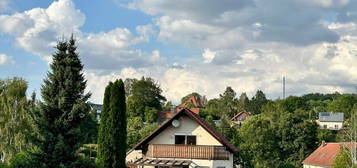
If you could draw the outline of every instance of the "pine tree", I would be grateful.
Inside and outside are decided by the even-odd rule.
[[[267,101],[265,94],[260,90],[258,90],[255,95],[252,99],[249,106],[250,108],[250,112],[253,114],[260,114],[262,111],[262,106],[268,103],[268,99]]]
[[[78,158],[76,152],[81,145],[79,139],[80,139],[79,135],[80,131],[79,126],[84,117],[89,113],[91,107],[86,103],[91,94],[84,94],[86,82],[82,73],[83,66],[76,51],[75,39],[72,37],[67,41],[59,41],[56,47],[57,51],[53,55],[53,61],[50,66],[50,72],[48,72],[41,89],[41,93],[43,101],[40,105],[38,110],[34,111],[32,116],[38,131],[39,136],[34,136],[33,142],[38,148],[40,152],[36,155],[40,162],[39,167],[53,168],[62,167],[73,167]]]

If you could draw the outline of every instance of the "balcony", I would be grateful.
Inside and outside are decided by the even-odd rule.
[[[197,159],[218,160],[229,160],[229,152],[224,148],[226,147],[218,146],[196,145],[177,145],[157,144],[150,144],[147,151],[146,152],[146,157],[157,158],[171,158],[192,159]]]

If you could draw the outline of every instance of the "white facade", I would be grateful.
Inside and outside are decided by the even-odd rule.
[[[177,127],[170,125],[158,135],[147,144],[162,144],[175,145],[175,135],[192,135],[196,136],[196,145],[205,145],[220,146],[224,146],[220,142],[195,121],[190,118],[186,116],[184,116],[179,119],[180,125]],[[155,159],[160,159],[183,160],[188,160],[192,161],[190,168],[233,168],[233,155],[231,152],[229,155],[229,160],[216,160],[194,159],[190,159],[168,158],[152,158]],[[127,159],[126,157],[127,162],[136,160],[136,159],[144,157],[140,150],[134,150],[127,154]],[[154,168],[151,166],[145,166],[141,168]]]
[[[328,166],[321,166],[311,165],[305,164],[304,163],[303,168],[331,168]]]
[[[337,122],[327,121],[329,122],[325,121],[320,121],[318,120],[316,121],[317,123],[320,127],[320,128],[325,129],[334,130],[338,130],[342,129],[343,125],[343,122]]]

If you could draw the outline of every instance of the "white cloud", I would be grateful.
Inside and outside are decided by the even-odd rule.
[[[357,83],[357,32],[357,24],[353,12],[355,8],[356,1],[341,0],[336,1],[324,0],[294,0],[290,1],[282,0],[267,1],[261,0],[246,0],[240,1],[232,0],[214,1],[198,0],[194,1],[188,0],[136,0],[128,6],[143,11],[154,16],[153,23],[138,26],[133,32],[125,28],[117,28],[100,33],[81,32],[80,27],[85,23],[85,17],[70,0],[60,0],[54,2],[47,9],[37,8],[20,13],[8,15],[0,15],[0,31],[15,36],[18,45],[28,51],[46,58],[53,52],[53,47],[58,39],[73,32],[78,39],[78,49],[86,68],[85,75],[88,81],[87,90],[93,93],[91,100],[101,104],[105,87],[109,82],[119,78],[139,78],[143,76],[149,76],[158,81],[166,97],[177,102],[184,96],[192,92],[199,92],[211,98],[216,97],[223,92],[226,86],[232,86],[238,93],[247,92],[251,97],[257,89],[261,89],[271,97],[276,98],[281,95],[281,76],[287,76],[287,94],[299,94],[311,92],[332,92],[336,91],[345,92],[353,90],[352,84]],[[191,48],[203,51],[200,58],[193,58],[189,55],[183,55],[182,60],[167,66],[166,59],[171,58],[158,50],[144,51],[135,46],[139,44],[149,42],[154,37],[164,43],[169,42],[183,44]]]
[[[5,54],[0,54],[0,65],[13,64],[15,64],[15,62],[12,58],[12,57]]]
[[[79,10],[75,9],[74,3],[70,0],[60,0],[54,2],[46,9],[40,8],[36,8],[26,11],[22,13],[17,13],[9,15],[0,15],[0,31],[10,34],[16,37],[16,40],[19,46],[28,51],[39,55],[46,60],[50,60],[50,55],[57,40],[63,36],[68,35],[72,33],[76,34],[80,34],[79,27],[83,25],[85,20],[85,17]]]
[[[342,40],[335,44],[321,43],[307,47],[277,46],[275,48],[238,51],[231,51],[209,50],[209,52],[214,52],[215,56],[210,63],[196,62],[186,64],[177,68],[178,64],[171,67],[162,66],[158,67],[130,68],[125,68],[116,75],[110,74],[103,75],[96,73],[92,79],[88,78],[88,82],[99,87],[104,85],[98,82],[102,78],[108,80],[114,80],[118,78],[149,76],[155,79],[160,85],[163,90],[163,95],[177,104],[183,96],[193,92],[197,92],[205,95],[209,98],[214,98],[224,91],[225,87],[230,86],[239,94],[246,91],[249,96],[253,96],[258,89],[262,89],[270,98],[277,98],[282,96],[282,77],[286,75],[287,81],[287,94],[299,95],[314,92],[330,93],[338,91],[343,93],[354,91],[354,85],[357,80],[357,44],[353,41],[348,41]],[[228,53],[236,59],[230,63],[217,63],[216,57],[220,57]],[[94,97],[102,99],[103,90]],[[202,52],[207,54],[208,49]]]
[[[192,34],[198,35],[197,40],[208,39],[210,34],[215,34],[216,30],[220,30],[219,35],[224,39],[231,36],[224,36],[225,32],[229,32],[233,30],[241,30],[239,34],[246,39],[252,41],[266,41],[285,42],[297,45],[308,45],[321,42],[337,42],[339,38],[337,34],[326,27],[322,22],[325,21],[330,21],[334,19],[334,15],[345,20],[349,20],[354,19],[354,12],[357,7],[352,7],[357,5],[356,1],[344,0],[315,0],[311,1],[305,0],[293,0],[289,1],[283,0],[275,0],[271,1],[259,0],[248,0],[236,1],[232,0],[214,1],[197,0],[193,2],[188,0],[173,0],[169,1],[163,0],[135,0],[127,6],[131,8],[139,10],[151,15],[160,17],[158,25],[160,28],[160,34],[172,36],[173,39],[178,38],[188,38],[185,40],[192,40]],[[199,36],[203,34],[196,31],[201,28],[205,36]],[[257,27],[256,23],[262,26]],[[192,44],[200,43],[196,41]],[[215,28],[210,30],[206,28]],[[212,40],[211,43],[216,42]]]
[[[137,33],[141,35],[146,41],[149,41],[150,37],[156,34],[157,33],[154,26],[155,25],[149,24],[145,25],[140,25],[136,27],[136,29]]]
[[[160,57],[159,52],[154,50],[153,53],[148,53],[134,47],[136,44],[148,42],[149,38],[154,32],[153,26],[149,24],[136,27],[139,36],[134,35],[131,31],[125,28],[116,28],[106,32],[92,33],[81,32],[80,27],[84,25],[85,19],[85,15],[80,10],[76,9],[75,4],[70,0],[59,0],[53,2],[47,9],[41,8],[35,8],[21,13],[17,13],[9,15],[0,15],[0,32],[2,32],[13,35],[16,39],[18,45],[25,50],[40,56],[47,61],[51,62],[51,55],[54,51],[54,47],[58,41],[64,37],[66,38],[73,33],[78,40],[79,49],[83,61],[88,69],[119,69],[128,66],[138,67],[145,66],[149,66],[160,63],[165,60]]]
[[[204,53],[203,51],[202,55],[204,59],[204,63],[208,63],[213,62],[211,61],[215,58],[216,52],[214,52],[209,49],[204,49]]]

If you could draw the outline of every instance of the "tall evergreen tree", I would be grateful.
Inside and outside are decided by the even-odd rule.
[[[267,101],[265,94],[260,90],[258,90],[255,95],[252,99],[250,103],[250,112],[253,114],[260,114],[262,111],[262,106],[268,103],[268,99]]]
[[[229,85],[226,89],[223,94],[220,94],[220,102],[221,108],[224,112],[227,117],[232,117],[238,112],[237,109],[237,104],[236,93]]]
[[[71,36],[70,40],[58,42],[56,47],[57,51],[53,55],[53,61],[50,66],[51,70],[48,73],[41,90],[43,102],[40,103],[39,110],[34,111],[32,116],[39,135],[33,137],[33,142],[38,148],[40,152],[36,155],[40,162],[39,167],[54,168],[61,167],[74,167],[75,163],[78,159],[76,152],[81,145],[78,136],[80,132],[79,126],[84,117],[89,113],[90,109],[87,101],[91,94],[85,94],[86,81],[85,80],[82,72],[83,66],[76,51],[75,39]]]
[[[111,139],[114,141],[113,144],[113,148],[114,152],[113,155],[114,161],[112,167],[115,168],[124,168],[126,167],[125,160],[127,143],[126,145],[127,134],[126,130],[127,124],[126,114],[125,91],[124,84],[122,80],[120,79],[121,80],[116,80],[111,89],[110,112],[110,122],[111,122],[109,130],[110,135],[112,135]]]
[[[246,93],[244,92],[240,95],[238,105],[239,110],[243,110],[250,111],[249,104],[250,106],[250,101]]]
[[[113,83],[111,83],[106,87],[103,105],[100,127],[99,131],[98,146],[98,156],[97,161],[101,167],[106,168],[122,168],[126,167],[125,162],[127,143],[126,144],[127,134],[127,127],[125,95],[125,91],[124,84],[122,80],[117,80]]]
[[[108,137],[111,135],[108,133],[108,129],[110,125],[109,119],[110,107],[111,89],[114,83],[110,82],[106,88],[105,91],[104,96],[103,105],[101,113],[100,124],[97,145],[98,143],[98,153],[97,162],[100,167],[110,167],[110,163],[113,163],[113,158],[109,156],[112,152],[112,148],[110,146],[110,140]]]

